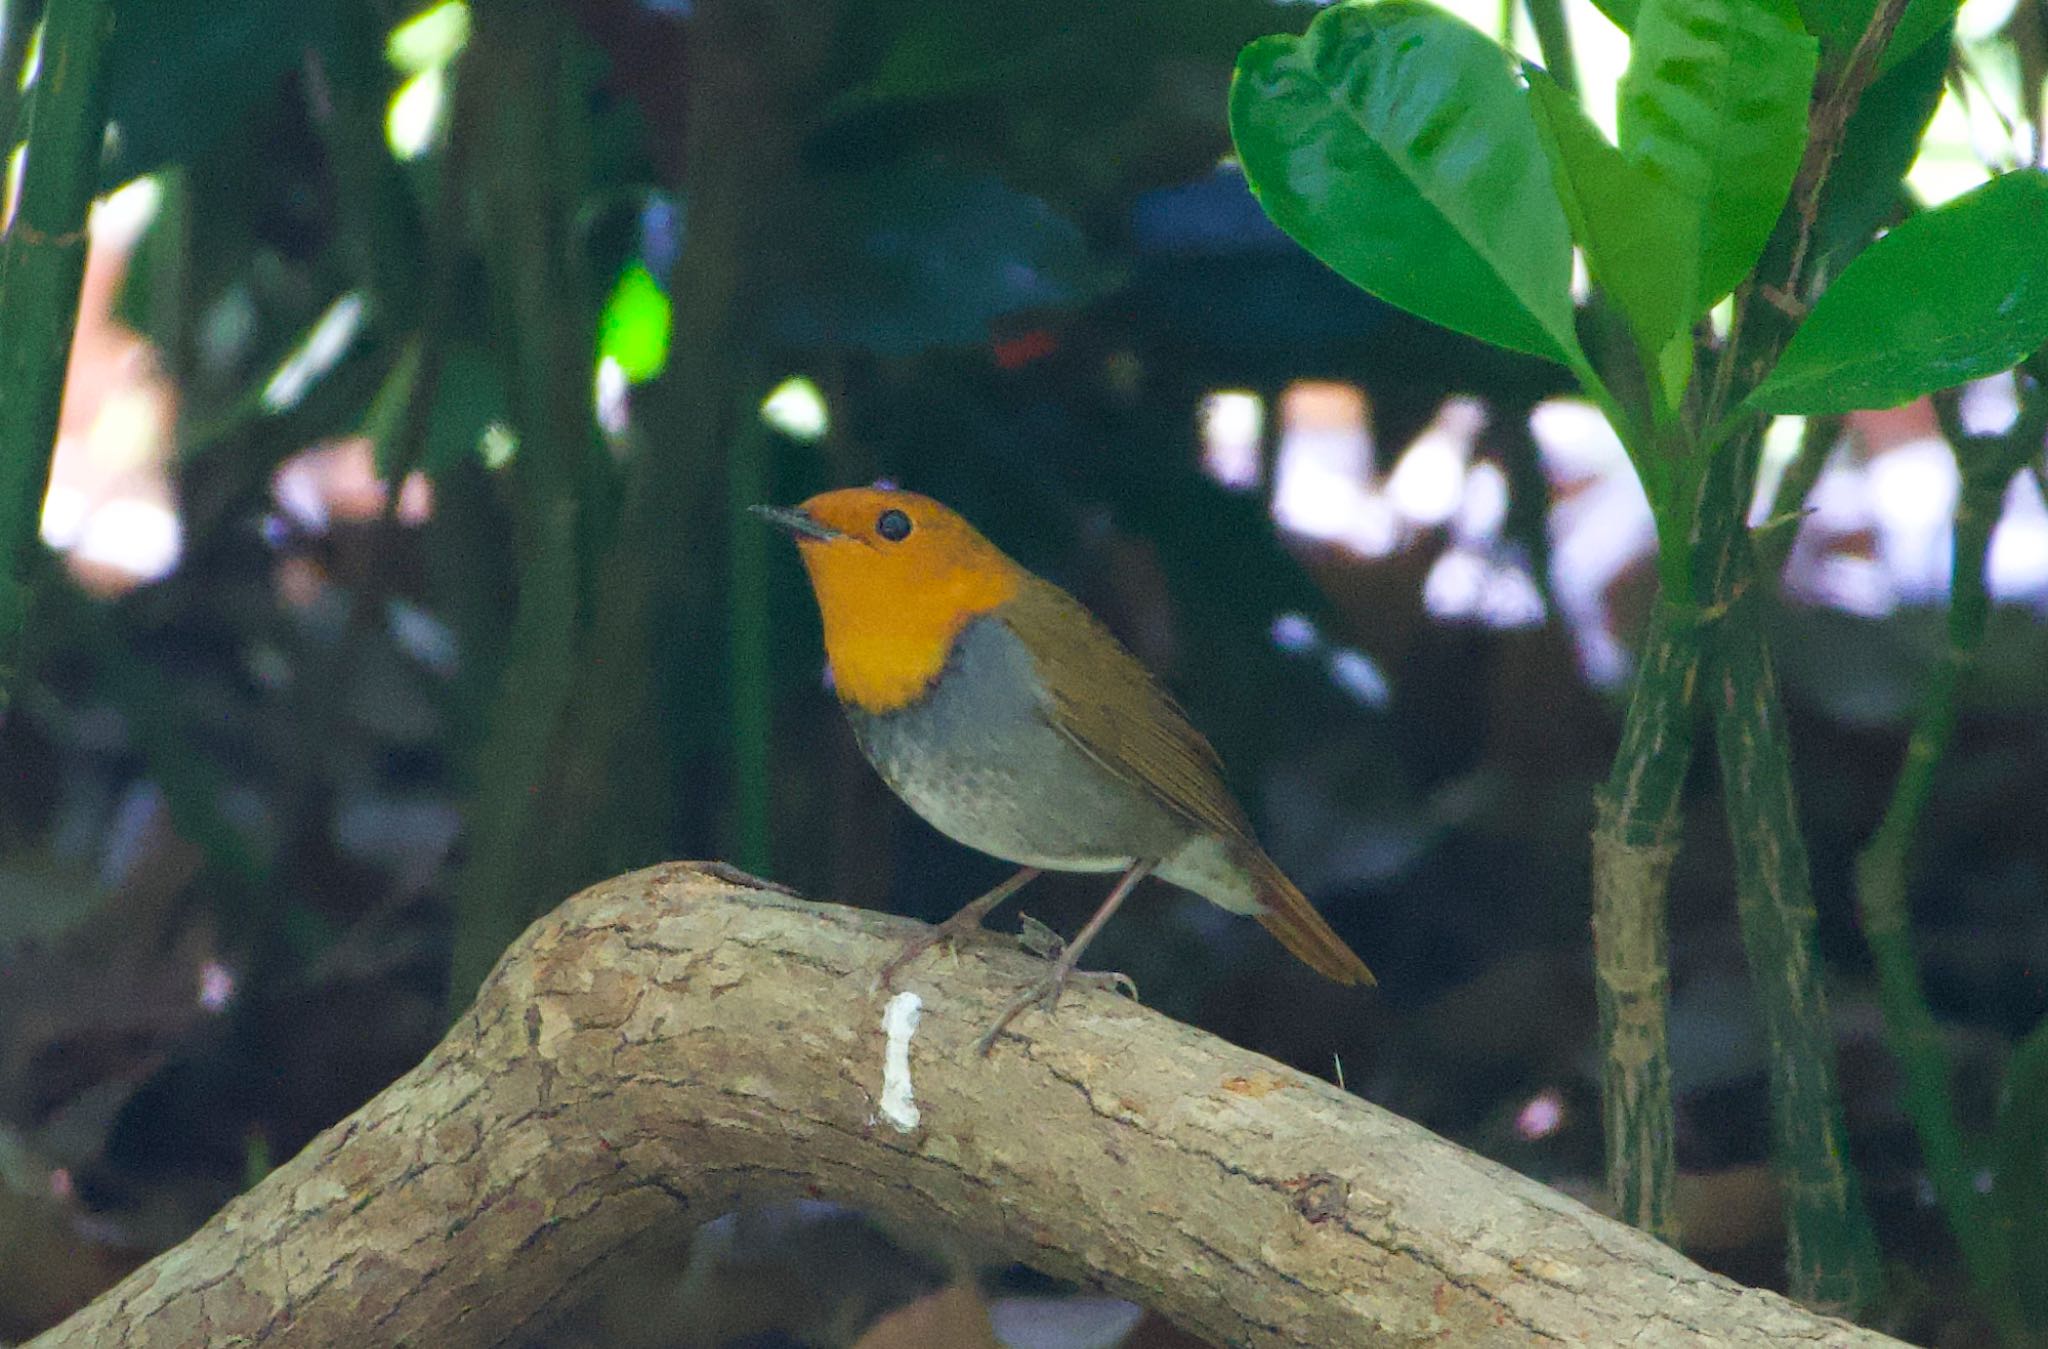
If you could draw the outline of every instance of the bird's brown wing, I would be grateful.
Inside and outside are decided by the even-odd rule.
[[[1048,701],[1048,716],[1053,725],[1112,775],[1138,786],[1194,826],[1223,838],[1253,878],[1263,907],[1260,922],[1312,969],[1340,983],[1373,983],[1372,973],[1260,848],[1239,805],[1225,787],[1215,751],[1156,680],[1084,607],[1058,588],[1034,578],[1003,608],[1002,617],[1032,652]]]
[[[1058,588],[1034,578],[1003,609],[1000,615],[1033,654],[1038,675],[1046,690],[1048,718],[1056,728],[1114,776],[1139,787],[1192,824],[1234,841],[1250,841],[1249,823],[1223,783],[1219,760],[1210,745],[1151,674],[1087,609]]]

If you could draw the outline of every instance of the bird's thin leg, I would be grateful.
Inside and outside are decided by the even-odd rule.
[[[1061,953],[1046,977],[1031,986],[1008,1006],[977,1042],[977,1053],[987,1055],[1000,1034],[1015,1017],[1031,1006],[1038,1005],[1048,1012],[1054,1008],[1062,990],[1073,977],[1078,958],[1137,884],[1153,871],[1156,863],[1141,860],[1127,870],[1093,916]],[[1122,975],[1106,975],[1106,981],[1129,983]]]
[[[949,918],[909,941],[877,974],[873,987],[878,990],[889,988],[900,969],[932,946],[970,936],[980,931],[987,914],[1032,880],[1042,874],[1041,868],[1027,866],[962,908]]]

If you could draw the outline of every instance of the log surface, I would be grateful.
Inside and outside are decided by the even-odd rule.
[[[1665,1246],[1341,1090],[1108,994],[1071,990],[1054,1016],[1025,1013],[985,1060],[970,1052],[976,1037],[1034,970],[1029,958],[997,942],[919,959],[899,983],[922,998],[922,1020],[905,1039],[911,1099],[888,1095],[887,995],[871,992],[872,977],[915,926],[902,919],[800,900],[712,865],[676,863],[622,876],[583,892],[534,925],[501,961],[471,1011],[421,1064],[170,1250],[33,1344],[39,1349],[240,1343],[482,1345],[504,1342],[576,1295],[606,1256],[656,1223],[720,1215],[746,1199],[810,1196],[854,1204],[901,1222],[943,1226],[994,1258],[1014,1258],[1146,1304],[1215,1343],[1267,1346],[1726,1345],[1877,1346],[1897,1343],[1707,1272]]]

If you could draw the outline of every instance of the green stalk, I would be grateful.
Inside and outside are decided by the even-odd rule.
[[[469,859],[457,881],[449,1006],[465,1007],[496,958],[552,896],[556,820],[540,809],[558,728],[577,676],[584,472],[598,442],[589,393],[595,338],[573,242],[582,162],[580,85],[569,69],[576,53],[555,7],[526,0],[501,0],[476,7],[474,36],[459,69],[456,116],[478,118],[471,150],[488,234],[486,269],[499,349],[507,368],[521,447],[511,465],[519,589],[501,680],[488,712],[476,763],[469,827]]]
[[[1857,902],[1863,934],[1871,950],[1888,1044],[1903,1075],[1902,1104],[1916,1131],[1929,1180],[1979,1292],[1996,1301],[2010,1295],[1996,1235],[1983,1223],[1983,1198],[1976,1192],[1967,1148],[1955,1110],[1947,1060],[1938,1027],[1926,1003],[1909,933],[1908,864],[1912,842],[1955,723],[1957,687],[1976,660],[1985,625],[1983,561],[2000,499],[1982,483],[1967,485],[1957,511],[1948,652],[1933,670],[1883,822],[1857,860]]]
[[[1666,895],[1670,870],[1679,850],[1681,790],[1691,761],[1698,636],[1692,608],[1662,602],[1652,619],[1609,780],[1596,794],[1592,881],[1593,930],[1603,1059],[1602,1104],[1609,1196],[1618,1217],[1675,1245],[1679,1234],[1674,1199],[1673,1108],[1668,1040],[1669,970]]]
[[[1905,0],[1880,0],[1844,69],[1818,96],[1809,117],[1808,143],[1766,261],[1738,293],[1734,320],[1690,447],[1709,456],[1694,525],[1694,600],[1719,620],[1713,626],[1716,735],[1737,873],[1740,926],[1770,1045],[1774,1163],[1785,1183],[1790,1291],[1802,1299],[1853,1312],[1875,1291],[1879,1275],[1875,1237],[1848,1164],[1844,1122],[1833,1070],[1833,1043],[1819,973],[1809,867],[1794,800],[1782,703],[1758,610],[1765,594],[1745,519],[1763,427],[1757,415],[1728,415],[1769,370],[1791,334],[1792,322],[1770,295],[1799,298],[1807,292],[1810,248],[1824,187],[1841,147],[1844,131],[1905,8]]]
[[[1769,516],[1757,533],[1755,542],[1759,575],[1774,582],[1781,577],[1799,528],[1802,510],[1845,426],[1847,418],[1837,415],[1810,417],[1803,428],[1796,455],[1786,469],[1774,495]]]
[[[1537,39],[1544,66],[1551,77],[1567,95],[1577,100],[1579,89],[1568,23],[1562,0],[1524,0],[1524,5]]]
[[[46,15],[42,61],[28,112],[28,150],[17,211],[0,246],[0,715],[8,708],[29,603],[31,555],[38,542],[40,512],[47,488],[87,249],[87,216],[96,188],[106,120],[102,58],[113,18],[111,0],[52,0]]]
[[[1879,1251],[1846,1154],[1846,1133],[1834,1069],[1834,1041],[1823,989],[1808,861],[1791,780],[1790,750],[1779,687],[1763,631],[1763,598],[1752,588],[1731,606],[1719,627],[1714,666],[1715,716],[1728,825],[1735,849],[1740,926],[1769,1053],[1774,1158],[1786,1185],[1788,1278],[1795,1298],[1842,1313],[1862,1307],[1876,1291]]]
[[[17,142],[17,122],[22,96],[21,81],[34,30],[41,17],[41,5],[35,0],[0,0],[0,146],[10,155]]]
[[[2006,434],[1994,437],[1967,437],[1952,414],[1944,416],[1963,474],[1955,520],[1947,651],[1923,694],[1900,773],[1883,819],[1857,861],[1857,895],[1860,924],[1872,954],[1888,1042],[1903,1075],[1902,1103],[1916,1130],[1929,1180],[1977,1290],[2007,1340],[2018,1343],[2024,1331],[2013,1282],[2014,1256],[2005,1232],[1989,1223],[1989,1205],[1975,1187],[1975,1166],[1956,1111],[1949,1064],[1920,979],[1910,937],[1909,881],[1911,847],[1956,723],[1958,691],[1977,665],[1991,614],[1985,573],[1990,543],[2009,481],[2037,452],[2048,426],[2048,394],[2038,382],[2024,379],[2020,414]]]
[[[1684,585],[1667,584],[1648,633],[1609,780],[1596,794],[1592,887],[1596,979],[1603,1047],[1602,1101],[1608,1190],[1619,1216],[1671,1243],[1680,1239],[1675,1204],[1674,1123],[1668,1038],[1669,967],[1666,904],[1670,870],[1680,846],[1682,790],[1692,762],[1700,671],[1712,617],[1721,611],[1734,583],[1733,567],[1744,531],[1741,461],[1757,449],[1753,443],[1725,446],[1709,462],[1694,510]]]
[[[1835,1077],[1833,1035],[1821,978],[1810,869],[1792,783],[1790,747],[1779,687],[1764,631],[1764,612],[1773,595],[1745,521],[1765,426],[1761,417],[1743,417],[1715,452],[1701,504],[1702,530],[1712,530],[1718,544],[1711,596],[1719,620],[1714,626],[1709,675],[1726,815],[1735,858],[1739,925],[1769,1049],[1773,1160],[1785,1191],[1788,1284],[1795,1298],[1849,1314],[1873,1296],[1881,1279],[1875,1235],[1849,1163],[1845,1124]],[[1790,325],[1751,288],[1743,330],[1755,346],[1731,352],[1729,365],[1749,357],[1748,373],[1766,368],[1781,347]],[[1740,394],[1737,375],[1722,390]]]
[[[769,547],[779,542],[767,528],[755,528],[743,512],[750,505],[770,500],[769,454],[773,443],[756,414],[740,420],[728,462],[727,536],[730,580],[730,685],[735,824],[735,855],[740,868],[759,875],[772,875],[770,819],[770,750],[772,699],[769,614]]]
[[[1993,1194],[1995,1227],[2007,1269],[2034,1271],[2033,1276],[2018,1280],[2014,1290],[2032,1334],[2048,1339],[2048,1280],[2037,1276],[2048,1258],[2048,1022],[2042,1023],[2018,1046],[2007,1069],[1998,1119]],[[2014,1343],[2027,1343],[2023,1336],[2014,1336]]]

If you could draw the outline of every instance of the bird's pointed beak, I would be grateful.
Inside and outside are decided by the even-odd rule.
[[[754,505],[746,508],[752,513],[780,529],[799,541],[830,541],[844,537],[842,532],[817,520],[802,510],[768,505]]]

